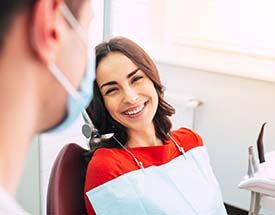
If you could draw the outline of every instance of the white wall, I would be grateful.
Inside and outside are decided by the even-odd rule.
[[[173,66],[159,63],[158,65],[164,85],[167,87],[167,92],[193,96],[203,101],[205,103],[196,110],[195,128],[202,137],[209,150],[213,168],[220,183],[222,190],[225,202],[244,209],[248,209],[249,205],[250,196],[249,192],[237,188],[238,183],[247,171],[248,145],[255,145],[257,136],[262,122],[268,122],[264,139],[266,151],[275,150],[275,83],[242,78],[181,67]]]

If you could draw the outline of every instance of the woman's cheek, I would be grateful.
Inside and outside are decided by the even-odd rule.
[[[109,99],[105,99],[104,103],[105,101],[105,106],[108,112],[112,115],[112,113],[116,108],[116,100],[111,98],[107,98]]]

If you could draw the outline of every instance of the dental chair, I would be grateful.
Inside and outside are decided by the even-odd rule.
[[[252,175],[246,175],[239,185],[239,188],[245,189],[251,191],[251,197],[250,204],[249,215],[260,215],[260,208],[266,209],[275,213],[275,170],[274,172],[275,164],[275,151],[265,154],[266,159],[265,163],[259,165],[258,171]]]
[[[274,172],[275,166],[275,151],[267,152],[269,153],[264,153],[263,140],[262,142],[265,122],[262,127],[257,141],[258,155],[259,159],[256,159],[253,152],[253,146],[249,147],[248,171],[247,173],[238,186],[239,188],[247,190],[251,192],[250,206],[248,215],[260,215],[260,209],[267,209],[275,215],[275,170]]]
[[[76,144],[69,144],[65,145],[59,153],[52,168],[49,183],[47,195],[47,215],[85,215],[86,211],[84,199],[84,188],[85,176],[86,168],[87,164],[84,158],[84,154],[87,150]]]

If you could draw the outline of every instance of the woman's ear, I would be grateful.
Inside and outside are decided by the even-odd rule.
[[[62,28],[65,23],[62,16],[60,8],[62,0],[40,0],[35,3],[33,10],[32,17],[31,35],[32,45],[35,52],[40,60],[46,64],[54,62],[57,53],[61,43],[61,34]]]

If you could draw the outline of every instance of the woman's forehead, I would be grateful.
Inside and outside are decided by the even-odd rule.
[[[104,81],[105,80],[109,80],[113,78],[125,77],[130,73],[138,67],[127,57],[121,53],[119,52],[111,52],[103,59],[102,60],[97,67],[96,78],[98,82]]]

